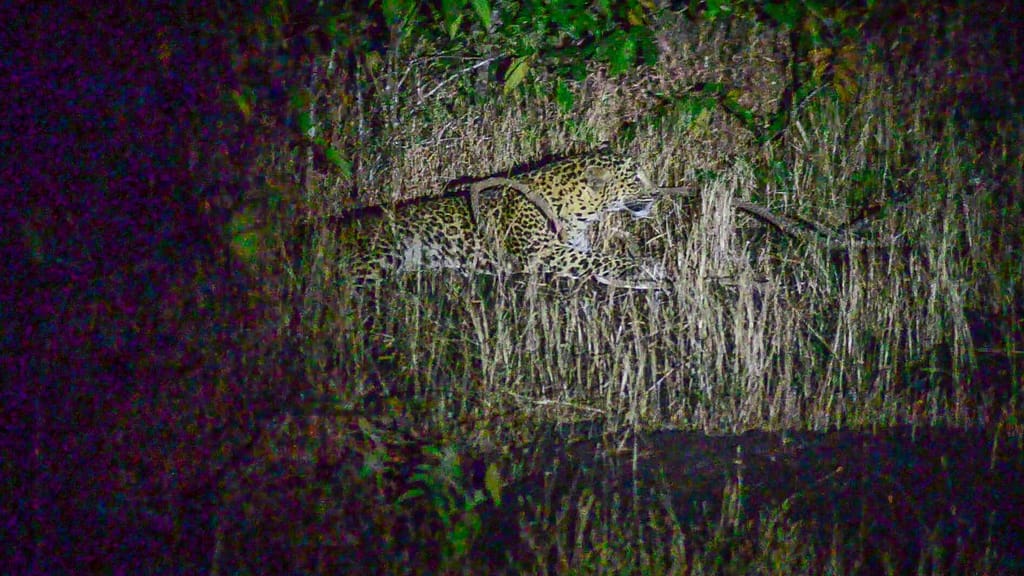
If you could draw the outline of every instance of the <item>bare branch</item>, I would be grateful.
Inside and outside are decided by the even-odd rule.
[[[832,245],[848,249],[853,246],[870,247],[882,246],[881,244],[859,238],[847,231],[839,231],[817,222],[797,220],[777,214],[762,206],[747,201],[733,200],[733,206],[737,209],[743,211],[775,227],[782,232],[790,236],[807,240],[819,240],[822,236]],[[659,194],[673,194],[685,197],[693,197],[699,194],[683,187],[658,188]]]
[[[470,202],[473,218],[478,224],[482,223],[480,208],[480,193],[484,190],[497,187],[506,187],[511,188],[519,192],[536,205],[549,220],[553,226],[556,234],[561,241],[567,242],[562,224],[549,203],[541,196],[533,192],[531,188],[520,182],[512,179],[501,177],[493,177],[473,184],[470,188]]]
[[[421,105],[435,93],[451,81],[466,73],[487,65],[496,60],[500,59],[503,56],[495,56],[483,60],[456,72],[447,78],[440,82],[426,94],[420,97],[419,104]]]

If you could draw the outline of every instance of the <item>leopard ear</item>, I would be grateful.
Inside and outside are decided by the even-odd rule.
[[[612,170],[604,166],[591,166],[586,168],[584,173],[587,184],[594,190],[599,190],[605,186],[613,178],[613,174]]]

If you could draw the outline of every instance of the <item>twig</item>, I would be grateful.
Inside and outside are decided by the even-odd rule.
[[[568,242],[561,222],[548,202],[541,196],[533,192],[530,187],[518,181],[502,177],[492,177],[473,184],[470,188],[470,203],[473,217],[480,227],[482,220],[480,208],[480,193],[484,190],[502,186],[514,189],[521,193],[538,207],[552,224],[559,239],[563,242]]]
[[[510,396],[518,400],[532,403],[538,406],[555,406],[604,415],[605,411],[601,409],[571,403],[562,401],[546,399],[538,399],[530,398],[524,395],[513,392],[505,392]]]
[[[503,57],[504,56],[496,56],[482,60],[457,72],[440,82],[426,94],[420,97],[419,104],[422,105],[426,99],[430,98],[434,94],[448,83],[462,75],[488,64]]]

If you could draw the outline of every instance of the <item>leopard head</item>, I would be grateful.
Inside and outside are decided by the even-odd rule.
[[[592,223],[608,212],[627,211],[637,218],[647,217],[655,199],[655,191],[650,181],[634,159],[617,155],[606,151],[575,157],[552,163],[531,175],[526,183],[544,197],[560,220],[567,225]]]

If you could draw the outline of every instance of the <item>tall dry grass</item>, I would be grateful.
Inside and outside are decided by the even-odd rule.
[[[706,77],[743,82],[753,109],[769,109],[787,79],[781,65],[761,66],[762,55],[778,48],[779,38],[754,28],[691,37],[665,32],[659,38],[664,55],[658,66],[613,79],[598,72],[576,87],[578,106],[566,114],[541,95],[496,96],[487,105],[474,105],[443,89],[423,103],[414,98],[397,102],[398,128],[386,135],[389,158],[373,157],[374,147],[349,152],[368,155],[350,183],[324,173],[311,180],[305,194],[311,222],[324,222],[344,209],[346,185],[365,191],[361,202],[382,203],[441,192],[449,180],[490,175],[549,156],[585,151],[606,141],[639,159],[660,185],[692,186],[700,200],[663,197],[652,219],[636,222],[612,217],[600,227],[595,245],[661,259],[674,278],[673,288],[662,292],[629,292],[590,284],[521,277],[463,277],[454,273],[413,275],[359,290],[344,281],[345,257],[332,244],[333,229],[323,224],[313,235],[301,267],[291,270],[281,289],[302,301],[303,341],[314,364],[337,367],[329,386],[354,406],[366,395],[410,396],[423,401],[432,424],[445,429],[457,423],[486,438],[504,437],[528,421],[600,420],[616,428],[684,427],[716,432],[762,429],[888,426],[897,423],[965,425],[990,424],[998,414],[980,400],[969,377],[976,358],[969,326],[972,313],[1009,316],[1019,298],[1021,271],[1011,252],[1020,243],[1019,206],[1000,204],[1005,182],[1019,182],[1020,161],[1011,124],[991,136],[1007,150],[1001,167],[1017,167],[1004,181],[980,164],[971,138],[951,121],[935,124],[936,111],[877,66],[867,67],[857,102],[845,104],[821,94],[803,104],[782,138],[761,147],[723,110],[667,116],[659,122],[641,122],[653,89],[681,91]],[[838,228],[854,219],[858,205],[873,204],[883,209],[858,230],[871,244],[847,247],[790,238],[733,209],[732,199],[753,200],[778,212]],[[617,136],[632,122],[635,137],[627,142]],[[411,72],[414,81],[426,86],[437,80]]]
[[[396,60],[409,91],[366,104],[390,111],[376,137],[348,150],[357,168],[350,180],[328,170],[297,173],[294,151],[272,151],[264,163],[276,182],[302,182],[299,215],[307,234],[280,237],[265,282],[279,309],[279,334],[302,364],[304,405],[275,420],[262,453],[268,461],[238,476],[244,479],[298,451],[295,478],[310,478],[322,455],[351,449],[367,486],[308,482],[317,495],[316,537],[351,539],[321,545],[359,548],[351,524],[386,532],[407,520],[398,509],[360,510],[360,524],[345,514],[360,502],[393,502],[390,475],[413,475],[391,451],[417,445],[406,436],[460,444],[466,452],[505,456],[507,483],[555,465],[516,457],[512,448],[533,443],[544,429],[596,423],[607,432],[608,451],[633,448],[634,431],[673,427],[719,434],[747,430],[878,428],[896,424],[978,426],[1020,435],[1020,377],[1014,359],[1000,381],[975,379],[974,368],[988,357],[1019,358],[1023,263],[1021,256],[1024,153],[1019,118],[971,131],[928,98],[938,87],[914,82],[909,62],[890,68],[867,59],[856,101],[837,102],[823,90],[802,105],[781,137],[762,146],[724,110],[685,108],[655,116],[661,93],[679,95],[701,82],[724,82],[741,90],[741,103],[760,113],[773,110],[787,80],[784,37],[753,24],[697,27],[669,15],[658,35],[659,64],[614,79],[595,69],[587,81],[573,85],[577,106],[562,112],[542,87],[474,102],[422,66],[435,56],[411,50]],[[354,206],[438,194],[453,180],[489,176],[542,158],[590,150],[605,142],[639,160],[658,185],[691,187],[698,197],[665,196],[647,221],[614,216],[598,226],[592,246],[660,260],[675,280],[666,291],[633,291],[533,276],[422,273],[358,288],[344,276],[350,256],[340,251],[331,218]],[[544,568],[553,556],[567,569],[645,565],[658,574],[682,565],[693,573],[729,571],[713,562],[742,524],[739,479],[726,495],[716,535],[696,556],[669,505],[640,521],[634,511],[583,490],[523,506],[520,529]],[[733,208],[736,200],[753,201],[780,213],[837,228],[856,219],[864,205],[880,209],[855,229],[868,243],[846,247],[784,234]],[[799,565],[815,552],[792,527],[769,519],[759,541],[765,566]],[[348,142],[339,96],[320,93],[322,132],[339,144]],[[400,554],[380,559],[382,572],[409,569]],[[231,535],[225,537],[243,557],[247,534]],[[987,330],[1003,337],[979,346],[974,336]],[[667,549],[643,545],[668,534]],[[831,557],[838,566],[849,565],[837,548]],[[282,524],[283,534],[303,534]]]

